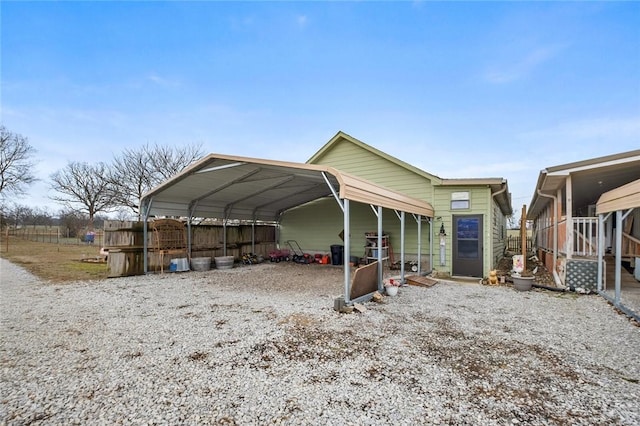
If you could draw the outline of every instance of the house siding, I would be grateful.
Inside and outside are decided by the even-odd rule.
[[[490,188],[486,187],[452,186],[436,186],[433,204],[436,217],[440,217],[442,220],[436,220],[434,224],[434,232],[438,234],[441,223],[443,223],[447,234],[445,252],[445,265],[440,265],[439,260],[435,262],[435,269],[441,273],[451,274],[453,252],[452,254],[453,239],[452,232],[453,228],[452,215],[483,215],[483,274],[488,276],[488,271],[493,267],[493,242],[494,238],[493,234],[491,193]],[[451,194],[454,192],[469,192],[470,202],[470,207],[467,209],[451,209]]]
[[[433,270],[450,275],[452,269],[452,215],[483,215],[483,252],[482,263],[484,276],[499,261],[504,249],[504,238],[506,234],[506,218],[491,194],[491,187],[485,184],[443,185],[441,179],[375,151],[345,138],[331,145],[329,149],[323,149],[321,155],[314,156],[311,163],[331,166],[342,171],[358,176],[390,189],[431,203],[435,210],[432,225],[423,221],[421,245],[422,271]],[[343,214],[334,198],[330,197],[310,203],[288,211],[282,216],[279,241],[281,245],[289,239],[296,239],[304,250],[311,253],[327,253],[331,245],[344,243],[338,236],[343,229]],[[351,255],[360,257],[364,256],[365,232],[377,231],[377,218],[368,204],[350,203]],[[383,209],[383,231],[389,235],[395,261],[400,261],[400,221],[394,211]],[[412,215],[405,215],[405,261],[411,261],[417,258],[418,235],[416,221]],[[470,192],[470,205],[468,209],[451,210],[451,193],[463,191]],[[438,233],[442,223],[447,231],[444,266],[439,265],[439,240]],[[434,260],[434,266],[428,262],[432,256]]]
[[[505,251],[506,225],[506,217],[502,212],[496,201],[492,200],[493,207],[491,221],[493,225],[492,228],[492,243],[493,249],[492,268],[496,267],[503,256]]]
[[[337,145],[320,158],[315,164],[329,165],[345,172],[353,174],[393,190],[401,192],[409,196],[427,201],[430,201],[433,195],[433,187],[430,180],[402,167],[353,143],[345,142]]]
[[[338,235],[344,230],[343,214],[334,198],[326,198],[311,202],[297,208],[287,211],[282,217],[279,242],[281,247],[286,247],[286,240],[295,239],[305,252],[314,253],[329,253],[331,245],[341,245],[345,244]],[[358,203],[350,203],[350,217],[351,239],[350,250],[352,256],[363,257],[365,244],[365,232],[377,232],[377,218],[369,205]],[[400,222],[394,211],[383,208],[382,217],[383,231],[390,236],[390,241],[394,254],[394,260],[399,261],[401,252],[400,247],[401,240],[400,229]],[[417,223],[411,215],[405,215],[405,252],[406,260],[417,260]],[[422,258],[423,266],[428,267],[430,232],[428,224],[423,223],[422,230]]]

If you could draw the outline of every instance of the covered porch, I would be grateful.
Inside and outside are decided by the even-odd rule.
[[[595,209],[600,195],[640,178],[640,150],[632,151],[548,168],[541,171],[536,186],[536,190],[529,208],[528,217],[533,223],[533,237],[538,256],[548,269],[554,272],[557,284],[573,288],[583,288],[589,291],[596,291],[596,273],[599,251],[611,256],[620,254],[622,261],[635,263],[635,255],[640,248],[640,229],[637,225],[640,220],[637,213],[630,215],[619,226],[611,216],[600,222]],[[576,281],[574,277],[583,277]],[[621,232],[617,234],[618,226]],[[602,232],[603,238],[599,238]]]

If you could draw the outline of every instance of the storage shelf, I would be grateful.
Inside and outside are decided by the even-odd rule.
[[[365,249],[364,258],[367,264],[375,261],[379,260],[377,255],[379,249],[382,255],[380,260],[384,261],[389,259],[389,236],[386,234],[382,235],[381,238],[382,246],[378,248],[378,235],[375,233],[365,233],[365,238],[366,242]]]

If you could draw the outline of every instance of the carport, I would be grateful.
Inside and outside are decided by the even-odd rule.
[[[635,209],[640,207],[640,180],[636,180],[600,195],[596,205],[596,212],[599,221],[598,250],[598,268],[597,287],[598,293],[627,315],[640,321],[640,311],[623,304],[621,300],[622,285],[621,272],[621,267],[623,251],[623,221]],[[615,292],[613,298],[603,290],[604,243],[604,222],[615,212]],[[640,291],[636,288],[628,288],[629,296],[640,301]],[[638,255],[637,250],[631,250],[633,254]],[[636,269],[640,266],[636,264]]]
[[[366,294],[352,301],[350,295],[350,202],[369,204],[377,217],[379,239],[382,234],[382,208],[393,210],[400,221],[401,235],[401,278],[404,283],[404,249],[405,216],[410,213],[417,222],[418,241],[421,241],[421,225],[423,221],[433,219],[433,208],[428,202],[410,197],[375,184],[369,181],[327,166],[214,154],[210,154],[145,194],[141,200],[141,209],[144,219],[144,272],[148,273],[148,217],[153,216],[187,217],[188,252],[191,253],[191,223],[194,218],[217,218],[223,220],[223,227],[229,220],[260,221],[279,223],[282,214],[287,210],[320,198],[333,196],[343,212],[344,224],[344,300],[348,304],[371,296]],[[378,290],[383,291],[382,281],[383,277],[382,260],[378,258]],[[418,246],[418,257],[422,248]],[[377,255],[383,256],[381,249]],[[432,242],[433,231],[430,226]]]

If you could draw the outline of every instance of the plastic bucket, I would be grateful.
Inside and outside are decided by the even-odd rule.
[[[189,263],[187,258],[177,258],[171,260],[171,264],[175,264],[175,270],[176,272],[180,272],[189,271]],[[171,267],[170,265],[170,269],[171,271]]]

